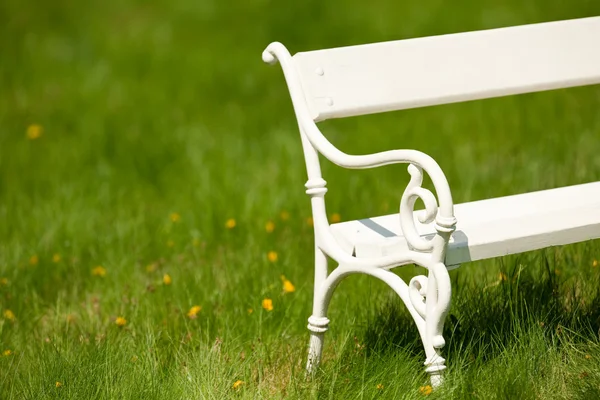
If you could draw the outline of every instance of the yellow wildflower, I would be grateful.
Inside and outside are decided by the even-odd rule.
[[[420,393],[424,395],[429,395],[431,394],[433,390],[431,386],[429,385],[425,385],[427,386],[421,386],[419,389]]]
[[[52,258],[52,261],[55,263],[57,263],[61,261],[61,255],[57,253],[55,253]]]
[[[274,251],[269,251],[267,255],[267,257],[269,261],[274,263],[275,262],[278,260],[278,254]]]
[[[92,269],[92,275],[94,276],[105,277],[106,275],[106,270],[104,267],[100,266],[97,266]]]
[[[265,229],[267,233],[272,233],[275,229],[275,225],[272,221],[268,221],[265,226]]]
[[[283,282],[283,291],[286,293],[290,293],[295,292],[295,287],[288,279],[284,279]]]
[[[179,213],[171,213],[170,216],[170,220],[175,223],[180,221],[181,217]]]
[[[262,300],[262,307],[267,311],[272,311],[273,309],[273,303],[271,299],[267,298],[266,298]]]
[[[231,229],[235,228],[236,224],[236,220],[232,218],[231,218],[227,220],[225,226],[227,227],[225,228]]]
[[[150,273],[155,271],[157,269],[157,265],[156,263],[152,263],[146,266],[146,272]]]
[[[597,267],[599,263],[598,262],[595,258],[592,263],[592,267]]]
[[[382,390],[384,388],[383,384],[379,384],[376,386],[377,390]]]
[[[64,385],[60,382],[58,381],[57,380],[55,384],[56,388],[59,388],[63,386]]]
[[[8,281],[9,282],[7,278],[3,277],[4,278],[0,278],[0,286],[4,286],[8,285]]]
[[[30,125],[29,125],[26,131],[26,135],[29,140],[33,140],[37,139],[42,135],[43,131],[43,127],[37,124],[32,124]]]
[[[16,319],[15,315],[10,309],[6,309],[3,313],[4,318],[8,320],[13,321]]]
[[[501,272],[502,273],[499,273],[498,277],[500,281],[507,281],[508,279],[507,275],[505,273]]]
[[[122,327],[126,325],[127,323],[127,321],[124,317],[120,316],[116,318],[115,323],[117,326]]]
[[[280,213],[280,217],[282,221],[286,221],[288,220],[290,216],[288,212],[287,211],[283,211]]]
[[[253,309],[252,308],[248,308],[247,310],[248,314],[252,314],[253,313]]]
[[[238,380],[233,383],[232,388],[235,390],[239,389],[244,383],[242,380]]]
[[[312,227],[314,224],[313,218],[312,217],[308,217],[306,220],[307,225]]]
[[[2,356],[10,356],[12,353],[13,352],[9,349],[5,349],[7,350],[4,350],[2,354],[4,355]]]
[[[330,218],[331,223],[337,223],[341,221],[341,217],[340,214],[336,213],[335,213],[331,215]]]
[[[29,261],[30,265],[37,265],[39,261],[39,257],[36,255],[34,255],[30,257]]]
[[[172,281],[172,279],[169,274],[164,274],[163,279],[164,286],[165,285],[171,285]]]
[[[192,319],[193,319],[197,318],[197,314],[201,311],[202,307],[197,305],[195,305],[188,311],[187,316]]]

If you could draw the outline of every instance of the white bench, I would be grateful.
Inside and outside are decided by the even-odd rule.
[[[327,310],[333,291],[343,278],[354,273],[364,273],[385,281],[397,292],[414,318],[426,352],[425,365],[433,386],[440,385],[445,362],[439,352],[445,343],[442,334],[444,320],[450,305],[451,287],[447,269],[460,263],[582,241],[600,237],[600,182],[454,205],[448,183],[440,167],[432,158],[416,150],[395,150],[359,156],[345,154],[332,145],[318,129],[316,122],[328,119],[600,83],[600,17],[588,18],[414,39],[297,53],[292,57],[281,43],[271,43],[262,54],[266,63],[281,63],[299,125],[308,174],[307,193],[311,198],[315,237],[315,273],[313,310],[308,327],[311,332],[307,370],[312,372],[319,363],[325,332],[328,328]],[[329,225],[324,200],[326,182],[321,175],[318,153],[344,168],[369,168],[395,163],[407,163],[411,179],[400,201],[400,213]],[[415,276],[408,284],[388,269],[413,263],[428,269],[428,276]],[[421,186],[424,171],[430,175],[437,196]],[[332,258],[340,265],[330,273],[327,269],[326,257]],[[425,203],[425,210],[415,211],[414,206],[418,197]]]

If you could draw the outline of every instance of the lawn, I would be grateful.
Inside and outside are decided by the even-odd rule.
[[[416,328],[401,303],[383,283],[365,276],[352,276],[341,284],[332,300],[322,368],[311,381],[303,373],[308,340],[307,319],[311,312],[313,239],[309,202],[304,190],[306,175],[296,123],[280,68],[262,64],[261,51],[276,39],[295,51],[600,15],[598,0],[499,1],[489,4],[468,0],[450,2],[322,1],[292,2],[188,0],[25,1],[1,0],[0,11],[0,399],[104,399],[353,398],[600,399],[600,240],[467,264],[451,273],[454,299],[446,327],[448,369],[444,386],[429,395]],[[456,203],[600,180],[600,87],[593,86],[323,122],[320,128],[335,145],[352,155],[397,148],[414,148],[432,155],[446,172]],[[331,218],[345,220],[395,212],[408,178],[405,166],[392,166],[370,171],[347,171],[323,161],[324,178],[328,181],[327,205]],[[424,271],[409,265],[395,270],[405,279]]]

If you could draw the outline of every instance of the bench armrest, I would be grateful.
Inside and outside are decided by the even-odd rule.
[[[409,243],[415,250],[437,252],[432,241],[427,241],[418,236],[413,217],[414,205],[418,197],[422,199],[426,207],[426,213],[419,219],[422,223],[435,221],[438,232],[452,232],[457,221],[454,217],[453,202],[448,182],[442,170],[436,161],[425,153],[415,150],[392,150],[366,155],[350,155],[343,152],[330,143],[318,128],[312,117],[304,96],[302,85],[292,57],[287,49],[280,42],[273,42],[265,49],[262,55],[263,61],[270,64],[275,64],[278,60],[282,67],[286,81],[303,138],[303,142],[307,141],[314,149],[336,165],[351,169],[361,169],[377,167],[397,163],[409,163],[410,182],[402,197],[400,205],[401,213],[401,224],[403,232]],[[437,201],[431,192],[421,187],[423,175],[422,170],[430,176],[439,200],[439,211]],[[449,235],[445,235],[447,243]]]

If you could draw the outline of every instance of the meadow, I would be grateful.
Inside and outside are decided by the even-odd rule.
[[[304,373],[312,295],[313,237],[299,135],[280,68],[263,65],[260,52],[275,39],[296,51],[600,15],[598,0],[497,1],[492,4],[470,0],[417,2],[310,0],[302,2],[179,0],[147,2],[130,0],[52,1],[0,0],[0,399],[227,399],[231,398],[406,399],[600,399],[600,240],[466,264],[451,272],[454,299],[446,327],[447,382],[438,390],[430,392],[416,328],[402,304],[384,284],[366,276],[353,276],[341,283],[332,301],[322,369],[309,381]],[[433,155],[447,175],[456,203],[600,180],[600,87],[593,86],[323,122],[320,128],[337,147],[353,155],[398,148],[414,148]],[[324,178],[328,181],[327,205],[331,220],[346,220],[396,212],[408,176],[404,165],[350,172],[323,161]],[[408,265],[394,270],[405,279],[424,271]]]

